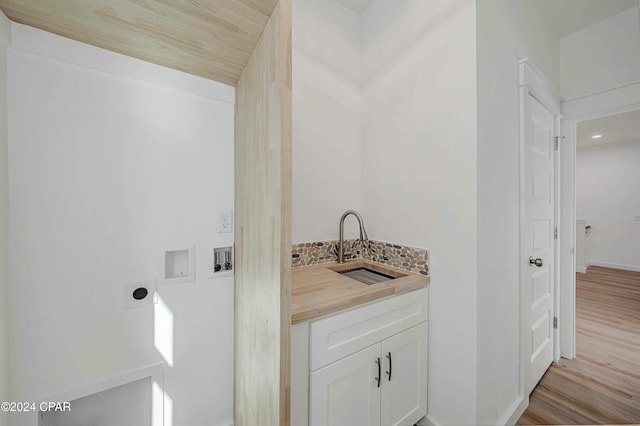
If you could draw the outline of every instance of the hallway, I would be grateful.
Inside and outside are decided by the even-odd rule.
[[[577,273],[576,286],[577,299],[576,306],[577,357],[573,360],[561,359],[559,363],[552,365],[530,396],[530,405],[518,421],[520,425],[541,424],[611,424],[640,423],[640,273],[593,266],[585,274]]]

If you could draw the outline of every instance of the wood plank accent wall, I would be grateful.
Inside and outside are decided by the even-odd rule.
[[[277,0],[89,0],[0,0],[0,8],[11,20],[92,45],[154,63],[225,83],[235,85],[267,22]]]
[[[235,218],[236,222],[235,261],[235,393],[234,407],[235,424],[239,426],[264,425],[288,425],[290,414],[290,308],[291,286],[291,0],[280,0],[276,6],[236,86],[235,151]]]

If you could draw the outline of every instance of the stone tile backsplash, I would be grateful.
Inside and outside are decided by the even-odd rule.
[[[363,245],[358,239],[344,240],[345,260],[362,259],[370,260],[409,271],[429,275],[429,261],[428,250],[379,241],[370,240]],[[298,267],[323,264],[337,261],[338,248],[338,240],[327,241],[293,244],[292,249],[292,267]]]
[[[328,241],[293,244],[292,249],[292,266],[297,267],[315,265],[327,263],[336,262],[338,253],[338,240]],[[345,259],[349,260],[354,259],[362,258],[362,246],[358,239],[344,240]]]
[[[429,275],[429,261],[428,250],[425,249],[378,241],[369,241],[369,248],[364,251],[364,258],[370,260],[413,272],[420,273],[424,275]]]

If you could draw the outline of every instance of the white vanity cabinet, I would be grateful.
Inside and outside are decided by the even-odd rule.
[[[427,323],[428,290],[424,288],[384,299],[294,326],[292,336],[292,426],[308,426],[373,425],[379,426],[402,425],[413,425],[427,413],[427,353],[428,331]]]

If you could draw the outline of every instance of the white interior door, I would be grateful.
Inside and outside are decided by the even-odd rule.
[[[522,267],[525,305],[525,349],[527,356],[525,386],[527,394],[531,392],[553,361],[554,264],[554,137],[554,115],[531,95],[527,93],[524,104],[524,196],[523,263]]]

